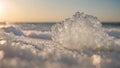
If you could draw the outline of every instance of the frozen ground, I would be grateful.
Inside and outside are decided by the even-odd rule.
[[[116,28],[108,29],[106,27],[105,31],[101,26],[100,23],[96,24],[97,19],[93,17],[88,15],[88,18],[84,17],[86,14],[82,17],[81,13],[78,13],[74,15],[74,18],[67,19],[64,23],[66,24],[59,24],[52,27],[52,34],[51,31],[38,31],[39,28],[37,26],[37,30],[35,30],[33,31],[31,27],[30,30],[24,30],[19,27],[20,26],[12,25],[2,26],[0,30],[0,68],[120,68],[120,42],[119,35],[120,37],[119,28],[115,29]],[[79,22],[83,21],[82,22],[82,23]],[[53,29],[56,28],[56,30]],[[90,19],[89,21],[87,20]],[[91,26],[94,25],[96,26]],[[81,31],[83,32],[78,32]],[[52,39],[51,37],[52,35]]]

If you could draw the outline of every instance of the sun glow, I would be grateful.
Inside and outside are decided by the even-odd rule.
[[[4,11],[5,13],[5,5],[2,3],[0,3],[0,13],[1,15]]]
[[[2,1],[0,0],[0,22],[3,21],[5,21],[6,11],[6,6],[4,2],[5,1]]]

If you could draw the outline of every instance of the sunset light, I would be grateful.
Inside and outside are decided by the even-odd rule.
[[[0,3],[0,14],[3,14],[5,11],[5,5],[2,3]]]
[[[120,0],[0,0],[0,68],[120,68]]]

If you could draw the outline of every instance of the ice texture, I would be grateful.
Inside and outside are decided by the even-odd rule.
[[[12,33],[18,36],[20,36],[24,35],[22,31],[21,30],[16,28],[12,26],[11,26],[9,27],[8,27],[4,29],[6,31],[4,32]]]
[[[120,56],[119,52],[113,51],[115,52],[107,52],[103,51],[103,52],[92,51],[88,50],[88,52],[85,52],[73,50],[67,49],[57,45],[59,45],[59,44],[52,41],[28,38],[28,37],[21,36],[17,36],[11,33],[6,33],[2,32],[2,33],[0,32],[0,66],[2,68],[57,68],[89,68],[119,68],[120,66]]]
[[[61,23],[53,26],[52,29],[52,39],[56,42],[60,43],[62,46],[70,49],[85,50],[110,50],[114,49],[114,46],[112,45],[116,45],[113,40],[111,40],[107,33],[104,30],[101,25],[101,23],[97,17],[90,15],[78,12],[77,12],[71,17],[73,18],[69,18],[64,21]]]
[[[4,26],[0,27],[0,68],[120,68],[120,39],[115,37],[109,37],[106,33],[107,31],[104,32],[104,30],[101,26],[101,24],[96,18],[88,15],[84,20],[84,16],[86,16],[86,14],[81,13],[77,12],[73,17],[74,18],[67,19],[65,23],[55,25],[52,29],[53,29],[56,31],[52,31],[52,34],[54,41],[49,37],[51,37],[51,33],[50,31],[38,31],[39,27],[35,27],[36,25],[34,25],[34,26],[30,24],[26,24],[24,25],[28,25],[32,27],[28,27],[22,29],[23,25],[21,23],[21,26],[17,25],[13,24],[7,24],[7,26]],[[81,20],[77,20],[81,17],[84,23],[77,25]],[[60,43],[64,41],[66,41],[63,43],[67,44],[66,46],[62,43]],[[93,22],[93,20],[91,23],[91,19],[96,21]],[[64,29],[63,26],[63,25],[67,25],[67,27],[64,26]],[[108,31],[110,30],[111,32],[111,29],[107,29]],[[76,31],[71,31],[74,29]],[[67,31],[65,32],[60,32],[62,31]],[[59,36],[59,35],[63,35],[64,36]],[[39,26],[39,24],[38,23],[37,26]],[[80,33],[82,34],[78,34],[78,32]],[[98,40],[95,42],[93,41]],[[81,16],[82,14],[83,18]],[[87,18],[88,16],[88,19],[85,19]],[[70,23],[68,22],[69,20],[70,22]],[[97,21],[99,22],[97,23],[96,23]],[[62,39],[63,41],[60,40]],[[87,45],[84,44],[86,43]],[[82,33],[83,31],[83,35]],[[100,35],[101,33],[101,37]],[[103,38],[104,36],[104,40]]]

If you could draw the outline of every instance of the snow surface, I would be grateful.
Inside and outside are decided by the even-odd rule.
[[[65,24],[57,24],[61,26],[53,26],[53,28],[61,28],[61,29],[52,31],[52,35],[54,40],[51,40],[51,32],[47,31],[49,32],[23,30],[18,27],[20,26],[11,25],[3,27],[0,28],[0,68],[120,68],[120,39],[115,37],[114,39],[113,37],[106,35],[107,31],[104,31],[104,29],[102,29],[101,25],[97,19],[90,15],[88,15],[87,20],[90,19],[89,22],[85,20],[87,19],[83,17],[82,18],[84,19],[79,19],[80,16],[78,12],[77,13],[72,19],[73,22],[71,22],[71,20],[67,19],[68,20],[63,23]],[[98,44],[99,44],[106,47],[104,47],[99,49],[97,48]],[[80,21],[84,22],[82,23],[80,25],[79,21]],[[63,27],[65,28],[64,32],[60,32],[63,31]],[[98,38],[97,39],[92,37],[96,36]],[[95,40],[98,42],[97,44],[94,42]],[[65,27],[62,25],[67,25],[67,27]],[[80,47],[84,48],[84,50],[80,50],[82,49]],[[85,32],[84,30],[88,31],[90,32]],[[100,32],[100,36],[95,34],[99,34]],[[42,37],[41,39],[41,35],[45,35]],[[58,35],[63,35],[63,37],[62,37]],[[68,29],[68,27],[70,28],[71,26],[71,29]],[[78,32],[82,34],[80,34],[76,33]],[[78,31],[83,31],[83,33],[81,32]],[[97,24],[96,22],[97,20],[98,22]],[[72,30],[76,30],[75,32]],[[54,31],[56,32],[54,35]],[[78,39],[78,42],[74,42],[77,41]],[[66,46],[64,45],[65,42]],[[70,22],[70,23],[68,22],[69,20]],[[89,33],[89,35],[86,34]],[[70,38],[70,39],[68,38],[69,36]],[[95,22],[91,22],[92,21],[93,21]],[[78,24],[79,22],[79,25],[76,24]],[[61,33],[56,33],[59,32]],[[72,46],[71,44],[72,42]]]

